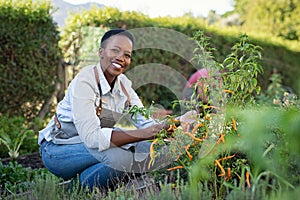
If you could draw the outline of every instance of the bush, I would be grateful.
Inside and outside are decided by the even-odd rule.
[[[59,34],[57,27],[50,14],[50,4],[45,2],[26,0],[17,1],[17,0],[6,1],[2,0],[0,2],[0,92],[0,100],[1,104],[0,113],[4,113],[11,116],[15,115],[19,115],[33,118],[37,115],[42,103],[51,95],[54,90],[54,86],[56,78],[57,67],[60,61],[61,52],[58,46]]]
[[[10,117],[6,115],[0,115],[0,148],[0,157],[9,157],[9,152],[17,156],[10,156],[14,158],[14,159],[20,154],[30,153],[38,151],[39,147],[37,143],[37,135],[38,137],[37,131],[41,129],[42,125],[40,121],[37,119],[33,122],[29,122],[23,117],[18,116]]]
[[[43,178],[46,174],[50,174],[49,173],[46,169],[37,169],[33,170],[29,168],[23,168],[22,165],[21,165],[16,162],[11,162],[7,165],[3,165],[0,161],[0,192],[1,196],[3,195],[7,196],[16,194],[22,192],[26,191],[31,188],[33,183],[34,179],[41,178]]]

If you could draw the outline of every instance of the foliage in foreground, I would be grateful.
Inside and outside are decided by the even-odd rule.
[[[282,87],[276,87],[280,94],[272,95],[274,88],[270,87],[266,95],[257,96],[260,90],[256,80],[257,75],[263,71],[258,61],[261,57],[260,48],[248,43],[247,37],[242,36],[240,42],[233,46],[233,53],[228,56],[222,64],[213,63],[213,69],[227,69],[221,76],[223,83],[217,89],[219,79],[205,80],[199,80],[202,90],[208,98],[207,104],[199,99],[198,89],[194,89],[194,96],[188,101],[179,101],[180,104],[198,112],[190,117],[194,120],[189,122],[176,118],[169,118],[171,123],[179,119],[176,123],[181,123],[180,127],[173,126],[174,133],[170,135],[164,134],[153,142],[153,147],[156,152],[152,154],[153,162],[159,154],[159,146],[164,143],[167,136],[170,155],[178,161],[168,170],[179,170],[186,176],[192,191],[197,191],[196,187],[200,183],[207,183],[212,193],[214,199],[226,199],[234,192],[243,194],[246,199],[254,199],[267,198],[271,195],[277,195],[287,191],[292,191],[300,185],[300,158],[298,154],[300,140],[299,135],[300,125],[299,102],[295,96],[286,92],[282,93]],[[266,98],[274,98],[273,103],[267,103]],[[262,104],[257,104],[255,96],[259,97]],[[201,35],[199,41],[205,41]],[[199,87],[198,82],[195,87]]]
[[[296,199],[300,193],[300,187],[298,186],[291,190],[277,189],[270,188],[269,185],[262,183],[257,184],[255,190],[255,196],[252,196],[252,190],[250,189],[241,190],[236,188],[228,188],[228,194],[222,198],[215,198],[211,187],[208,181],[199,182],[192,187],[190,185],[179,178],[176,183],[167,183],[159,182],[155,185],[152,185],[141,190],[131,189],[126,189],[123,185],[113,191],[102,191],[96,188],[91,191],[88,191],[82,188],[78,183],[71,186],[61,184],[61,180],[51,174],[47,173],[42,177],[36,176],[32,183],[24,193],[7,193],[4,195],[10,199],[26,200],[29,199],[47,199],[51,200],[62,199],[102,199],[106,200],[115,199],[151,199],[155,200],[164,199],[225,199],[232,200],[243,199],[247,200],[254,199],[268,199],[272,200],[287,199]],[[179,173],[178,177],[180,177]]]
[[[17,194],[28,190],[32,185],[35,179],[42,178],[44,178],[45,174],[49,174],[48,170],[41,168],[43,169],[36,169],[32,170],[31,168],[25,168],[23,167],[15,161],[8,163],[8,165],[3,165],[0,161],[0,172],[1,176],[0,181],[0,194],[5,195]]]

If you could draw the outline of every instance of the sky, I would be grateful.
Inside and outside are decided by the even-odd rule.
[[[72,4],[78,4],[90,2],[96,2],[100,4],[104,4],[106,6],[115,7],[122,11],[139,11],[151,17],[166,16],[176,17],[177,16],[181,16],[188,12],[192,13],[195,17],[199,16],[206,17],[210,10],[214,10],[218,14],[224,14],[225,12],[233,10],[233,0],[63,0]]]

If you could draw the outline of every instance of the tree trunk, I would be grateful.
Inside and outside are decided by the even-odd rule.
[[[56,101],[57,102],[59,102],[64,96],[64,92],[66,88],[66,82],[65,73],[66,75],[64,63],[63,61],[59,63],[57,69],[57,75],[58,79],[55,85],[55,87],[54,91],[50,97],[46,100],[38,114],[39,119],[43,120],[48,113],[49,113],[51,105]]]

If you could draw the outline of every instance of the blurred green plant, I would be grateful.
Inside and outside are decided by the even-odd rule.
[[[8,134],[4,133],[0,133],[0,143],[4,144],[7,147],[9,156],[14,160],[16,160],[19,155],[19,150],[25,138],[29,133],[33,133],[33,131],[31,130],[27,130],[25,131],[20,133],[20,136],[15,138],[10,138],[10,136]]]
[[[275,71],[274,72],[270,78],[270,83],[266,91],[262,92],[260,95],[256,96],[257,101],[259,104],[263,104],[276,106],[281,107],[289,107],[290,105],[294,105],[299,106],[297,103],[298,99],[297,97],[290,88],[286,87],[283,86],[282,81],[282,75],[281,75]]]
[[[27,191],[32,188],[33,181],[36,179],[40,179],[45,177],[46,174],[51,174],[48,170],[44,168],[36,169],[25,168],[23,167],[15,161],[13,161],[4,166],[1,161],[0,164],[0,192],[1,196],[4,196],[15,195],[22,192]]]
[[[239,193],[247,199],[265,198],[271,194],[284,192],[288,190],[293,190],[299,185],[300,159],[296,152],[299,152],[299,147],[294,146],[299,143],[299,138],[296,134],[300,129],[299,101],[293,101],[283,107],[268,107],[271,105],[263,105],[255,104],[255,96],[260,90],[256,80],[257,75],[263,71],[259,63],[261,57],[260,48],[249,43],[246,35],[242,35],[239,43],[234,45],[232,54],[228,56],[220,66],[227,72],[223,77],[224,91],[230,91],[226,99],[215,99],[207,102],[224,102],[226,107],[210,105],[200,101],[189,102],[185,100],[181,101],[181,105],[187,105],[187,109],[196,109],[198,105],[203,107],[202,114],[198,113],[193,116],[194,121],[190,124],[182,122],[180,127],[174,127],[174,133],[166,139],[170,141],[168,148],[171,157],[174,157],[176,162],[168,170],[178,170],[186,176],[192,191],[196,192],[198,183],[207,182],[212,192],[214,199],[225,199],[227,195],[232,197]],[[164,141],[160,138],[153,141],[154,153]],[[159,151],[151,156],[154,160],[159,155]],[[204,39],[200,39],[199,44],[203,43]],[[209,63],[218,66],[216,62]],[[209,55],[206,59],[212,59]],[[225,97],[222,95],[217,98]]]
[[[5,148],[0,148],[0,153],[1,157],[5,157],[9,156],[15,160],[20,154],[37,152],[39,148],[37,141],[37,130],[41,129],[42,125],[39,119],[37,118],[31,122],[29,122],[23,117],[18,116],[10,117],[6,115],[0,115],[0,146]]]

